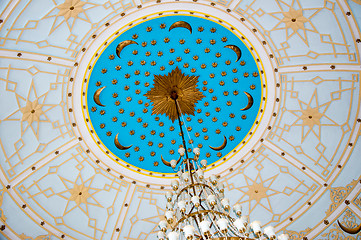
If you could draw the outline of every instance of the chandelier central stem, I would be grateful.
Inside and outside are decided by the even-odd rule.
[[[180,128],[181,134],[182,139],[184,148],[185,150],[186,157],[188,160],[188,154],[186,144],[184,137],[184,135],[181,122],[180,118],[180,114],[179,113],[177,101],[178,97],[178,95],[176,91],[173,91],[171,94],[171,98],[174,100],[176,108],[178,120]]]

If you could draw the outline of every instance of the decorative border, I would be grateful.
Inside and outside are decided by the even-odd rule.
[[[218,173],[234,165],[241,158],[254,148],[255,144],[265,137],[270,124],[265,122],[265,120],[261,121],[264,116],[270,122],[275,111],[275,106],[279,101],[280,91],[270,91],[267,89],[280,89],[280,82],[268,80],[279,78],[274,74],[276,61],[265,56],[272,54],[266,42],[254,27],[248,23],[246,24],[242,18],[239,20],[227,13],[222,12],[209,6],[212,10],[213,14],[221,18],[202,13],[206,9],[202,8],[202,12],[196,11],[193,4],[192,11],[186,10],[180,10],[176,11],[172,10],[150,13],[141,18],[131,15],[118,19],[113,23],[101,28],[99,35],[93,34],[94,41],[90,45],[85,53],[78,56],[79,66],[72,81],[70,81],[68,87],[73,89],[73,94],[70,102],[72,107],[70,114],[70,119],[76,119],[75,122],[80,123],[85,122],[84,126],[78,125],[77,129],[81,139],[93,139],[93,142],[89,142],[81,141],[86,145],[84,149],[92,149],[87,153],[92,153],[96,162],[100,165],[100,162],[110,169],[120,172],[129,177],[147,182],[159,184],[160,183],[164,184],[164,179],[170,179],[174,177],[174,174],[153,172],[136,167],[123,161],[113,154],[101,143],[91,125],[88,114],[84,112],[86,108],[86,92],[84,87],[88,77],[92,73],[88,66],[92,66],[96,62],[97,58],[110,42],[114,40],[120,33],[125,31],[129,27],[134,26],[150,19],[177,14],[178,15],[189,15],[204,18],[218,23],[227,28],[240,38],[244,38],[244,42],[255,58],[260,60],[256,62],[260,72],[263,71],[261,75],[262,83],[262,96],[261,109],[258,114],[254,124],[247,135],[235,149],[222,158],[211,164],[207,171]],[[145,8],[138,11],[138,17],[140,12],[149,12],[149,8],[146,10]],[[154,6],[150,10],[157,10]],[[224,21],[223,17],[229,21]],[[237,30],[234,26],[239,26]],[[90,62],[85,60],[90,58]],[[237,159],[232,162],[232,158]]]

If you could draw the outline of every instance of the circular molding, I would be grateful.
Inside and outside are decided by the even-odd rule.
[[[111,20],[109,25],[100,27],[93,36],[94,38],[84,45],[85,51],[77,57],[76,62],[78,65],[75,72],[71,73],[74,80],[69,82],[68,90],[72,93],[71,101],[69,101],[70,117],[76,124],[76,134],[84,140],[81,143],[85,149],[89,149],[94,161],[99,160],[97,163],[118,173],[125,177],[146,183],[155,184],[164,184],[164,179],[168,183],[174,176],[173,174],[169,175],[141,170],[128,164],[114,162],[105,149],[101,150],[95,141],[88,141],[93,138],[92,133],[88,131],[86,123],[89,123],[89,119],[83,112],[86,93],[83,90],[83,85],[87,80],[85,77],[89,69],[88,67],[89,61],[96,53],[100,53],[98,48],[108,41],[107,39],[115,33],[120,32],[136,22],[141,22],[148,18],[178,14],[192,15],[201,17],[218,22],[222,22],[223,25],[232,30],[234,34],[240,38],[243,36],[246,45],[253,50],[253,54],[259,59],[259,69],[263,69],[262,80],[267,87],[263,87],[263,100],[260,109],[262,109],[256,121],[250,132],[244,140],[230,153],[211,165],[208,170],[213,173],[219,173],[227,169],[236,164],[239,164],[239,160],[256,147],[255,146],[268,132],[268,127],[274,119],[273,113],[278,111],[275,99],[280,97],[280,88],[275,85],[280,84],[274,71],[277,62],[267,57],[272,53],[266,42],[259,33],[254,26],[235,17],[232,13],[228,13],[210,6],[189,4],[189,10],[187,10],[187,4],[181,4],[183,10],[177,9],[177,4],[171,4],[163,3],[159,5],[140,9],[134,13],[127,14],[123,17],[119,17]],[[148,16],[139,19],[138,16]],[[168,9],[164,11],[160,11],[160,9]]]

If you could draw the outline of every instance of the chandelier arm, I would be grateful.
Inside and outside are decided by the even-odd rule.
[[[203,183],[192,183],[194,184],[190,184],[185,187],[181,190],[180,191],[177,196],[176,201],[178,201],[178,199],[181,193],[185,191],[190,188],[193,188],[195,186],[202,186],[206,188],[207,188],[212,191],[213,194],[216,194],[212,188],[207,185]]]
[[[206,214],[210,213],[215,214],[226,216],[228,215],[214,210],[201,210],[199,211],[198,211],[188,214],[184,216],[179,220],[178,221],[172,228],[172,229],[176,229],[179,224],[198,214]]]

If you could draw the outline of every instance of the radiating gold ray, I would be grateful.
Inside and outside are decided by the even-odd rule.
[[[197,88],[198,76],[189,76],[182,73],[180,69],[177,67],[167,75],[154,75],[154,81],[153,88],[144,95],[152,102],[152,114],[166,114],[173,122],[177,119],[177,115],[176,106],[174,101],[171,97],[171,92],[176,92],[178,96],[178,102],[180,113],[183,114],[194,115],[195,108],[195,104],[200,100],[205,97]]]

